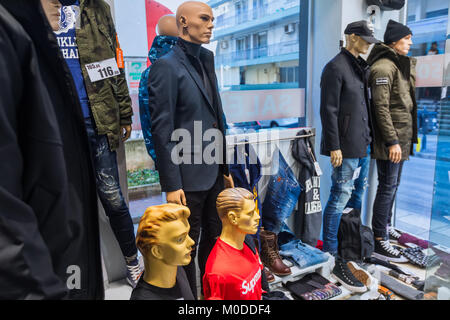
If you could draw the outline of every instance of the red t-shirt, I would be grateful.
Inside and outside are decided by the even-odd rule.
[[[205,300],[261,300],[262,296],[261,277],[263,266],[259,258],[258,253],[255,254],[245,243],[243,249],[239,250],[226,243],[219,238],[211,252],[207,261],[203,281],[203,288]]]

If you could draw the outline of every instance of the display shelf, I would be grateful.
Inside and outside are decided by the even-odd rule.
[[[288,282],[298,280],[310,273],[316,272],[331,282],[336,284],[337,282],[331,275],[335,262],[334,257],[327,253],[325,254],[329,257],[327,261],[319,264],[304,268],[300,268],[288,260],[282,260],[287,266],[292,265],[291,268],[292,274],[287,276],[281,277],[275,275],[275,281],[269,284],[270,289],[283,292],[291,299],[293,299],[290,294],[286,294],[287,290],[283,285]],[[374,282],[367,292],[361,293],[354,293],[347,289],[341,285],[339,287],[343,293],[329,300],[363,300],[376,299],[378,296],[378,286],[379,280],[374,276]]]
[[[283,262],[287,265],[292,265],[291,270],[292,272],[290,275],[281,277],[275,275],[275,281],[269,284],[270,290],[278,290],[278,288],[283,288],[283,283],[292,282],[300,279],[306,275],[310,273],[316,272],[328,279],[330,278],[331,272],[334,266],[334,258],[331,254],[326,253],[328,260],[322,263],[311,266],[304,268],[300,268],[296,265],[294,265],[289,261],[284,259]]]

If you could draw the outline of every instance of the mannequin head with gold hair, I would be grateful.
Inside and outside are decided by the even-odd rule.
[[[190,211],[187,207],[180,205],[168,203],[147,208],[139,223],[136,240],[137,246],[143,256],[145,265],[144,281],[158,287],[165,288],[170,288],[175,284],[177,267],[189,264],[191,260],[191,252],[194,242],[189,236],[190,227],[188,221],[190,215]]]

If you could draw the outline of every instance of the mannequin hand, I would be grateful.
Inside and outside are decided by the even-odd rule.
[[[226,189],[229,188],[234,188],[234,183],[233,179],[231,175],[227,176],[226,175],[222,176],[224,177],[224,186]]]
[[[123,125],[122,127],[121,125],[122,142],[124,142],[129,139],[131,133],[132,127],[131,125]],[[125,129],[125,133],[124,131]]]
[[[335,151],[331,151],[331,163],[334,168],[337,168],[341,166],[343,161],[343,157],[342,152],[341,150],[337,150]]]
[[[402,159],[402,150],[399,144],[395,144],[397,145],[390,146],[389,149],[389,158],[392,163],[399,164]]]
[[[171,192],[167,192],[166,197],[167,203],[172,203],[187,206],[186,199],[183,189],[179,189],[179,190]]]

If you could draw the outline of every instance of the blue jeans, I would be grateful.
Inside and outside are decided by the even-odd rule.
[[[275,168],[278,164],[278,171],[271,176],[268,186],[266,195],[262,207],[262,224],[266,230],[273,232],[277,234],[281,231],[282,226],[284,222],[292,213],[295,208],[301,189],[292,171],[279,150],[277,150],[278,154],[275,154],[272,167]]]
[[[352,208],[361,210],[362,206],[362,200],[364,192],[368,184],[368,176],[370,165],[370,148],[369,146],[366,158],[343,159],[342,166],[333,169],[332,178],[332,185],[329,199],[324,211],[323,222],[323,250],[337,256],[338,246],[338,241],[337,237],[340,220],[343,212],[345,208]],[[355,171],[361,168],[358,178],[354,179]]]
[[[111,227],[119,244],[124,257],[131,257],[137,253],[137,250],[133,224],[128,207],[122,194],[119,182],[119,176],[117,163],[116,152],[110,150],[108,141],[106,135],[98,135],[95,129],[91,118],[86,118],[85,122],[96,174],[97,190],[99,197],[104,208],[105,212],[109,219]]]
[[[378,184],[377,192],[373,207],[372,225],[372,229],[376,238],[380,238],[387,239],[387,227],[391,224],[393,204],[395,200],[401,177],[404,160],[397,164],[392,163],[391,161],[377,160]]]
[[[315,248],[303,243],[300,239],[295,239],[290,242],[280,246],[280,255],[287,258],[297,264],[300,268],[304,268],[321,263],[327,261],[328,258],[325,253],[316,248]]]

